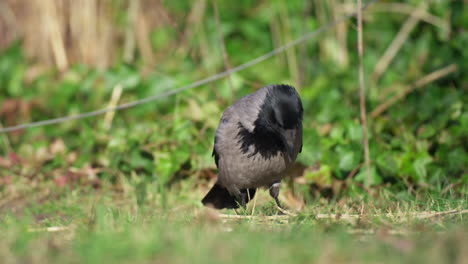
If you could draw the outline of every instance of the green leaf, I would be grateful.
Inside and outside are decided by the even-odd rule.
[[[368,174],[366,169],[365,166],[362,166],[360,170],[356,176],[355,175],[355,180],[359,182],[361,182],[365,184],[365,186],[377,185],[381,183],[382,183],[382,179],[380,175],[378,174],[377,169],[373,166],[371,166],[370,171],[371,176],[370,178],[370,182],[369,179]]]
[[[356,166],[355,155],[353,152],[349,152],[341,156],[339,164],[339,167],[340,169],[349,171],[355,168]]]
[[[413,167],[417,181],[422,182],[426,180],[427,176],[427,166],[432,162],[432,158],[431,157],[427,155],[423,155],[415,160],[413,164]]]
[[[304,176],[305,179],[312,183],[315,183],[320,186],[325,187],[330,187],[332,183],[331,169],[330,166],[321,164],[320,169],[317,171],[306,171],[305,175]]]

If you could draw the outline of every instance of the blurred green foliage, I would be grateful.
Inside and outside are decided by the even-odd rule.
[[[355,19],[350,19],[344,26],[347,31],[344,46],[336,37],[337,31],[330,30],[267,61],[230,76],[231,82],[225,79],[160,100],[116,113],[109,129],[102,116],[0,135],[0,155],[9,160],[13,152],[20,159],[16,165],[0,168],[0,175],[26,175],[52,180],[71,168],[97,168],[96,178],[118,184],[120,177],[129,178],[143,195],[138,200],[144,203],[145,183],[157,182],[161,188],[176,180],[198,175],[207,168],[214,168],[211,152],[215,129],[223,110],[236,99],[265,85],[275,83],[288,83],[298,88],[304,104],[304,146],[299,161],[307,167],[320,164],[319,169],[304,173],[306,182],[324,188],[335,182],[345,182],[360,192],[367,178],[360,166],[363,161],[362,130],[359,119],[359,106]],[[369,119],[372,184],[400,191],[422,189],[444,192],[465,193],[468,180],[468,74],[468,9],[461,1],[431,1],[426,11],[447,24],[447,28],[441,28],[424,21],[419,21],[379,81],[374,81],[371,76],[376,64],[401,28],[409,14],[370,9],[365,13],[364,36],[364,65],[367,87],[367,107],[370,112],[429,73],[452,64],[458,65],[457,71],[416,90],[397,102],[380,115]],[[116,86],[121,84],[123,91],[120,103],[136,100],[187,84],[225,70],[212,6],[207,4],[204,16],[186,40],[179,36],[189,25],[183,23],[155,28],[150,34],[152,49],[166,51],[150,69],[138,55],[133,63],[125,63],[119,60],[108,70],[100,70],[78,64],[63,72],[50,69],[34,74],[36,64],[23,55],[21,40],[0,53],[0,123],[5,126],[75,114],[106,107]],[[334,5],[324,1],[283,1],[261,2],[244,0],[235,2],[223,1],[218,2],[223,37],[231,65],[239,65],[299,37],[332,19]],[[193,6],[191,1],[165,1],[164,5],[174,21],[184,21]],[[63,147],[55,151],[53,142],[63,142]],[[416,7],[420,1],[411,1],[405,5]],[[343,63],[343,52],[350,59]],[[119,17],[126,17],[124,9]]]

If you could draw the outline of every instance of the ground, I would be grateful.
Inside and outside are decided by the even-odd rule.
[[[0,258],[3,263],[145,263],[373,263],[463,263],[468,257],[468,203],[466,198],[431,195],[396,195],[382,190],[371,198],[345,198],[330,200],[320,198],[300,209],[288,208],[297,216],[279,215],[267,191],[261,191],[254,210],[252,204],[244,211],[223,210],[217,211],[203,207],[199,201],[207,187],[190,181],[181,182],[163,194],[152,190],[157,186],[148,186],[148,195],[144,202],[138,202],[137,192],[128,185],[116,190],[113,186],[102,186],[98,189],[87,187],[69,187],[59,188],[55,183],[21,184],[21,180],[13,185],[4,186],[1,195]]]

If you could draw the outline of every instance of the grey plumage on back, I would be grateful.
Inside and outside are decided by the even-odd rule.
[[[256,92],[243,97],[225,110],[222,117],[216,133],[213,154],[219,172],[216,184],[205,197],[202,201],[204,205],[210,205],[218,209],[227,208],[235,208],[245,205],[255,194],[257,187],[269,187],[271,194],[279,206],[281,206],[278,199],[279,184],[285,175],[285,172],[295,160],[302,147],[302,120],[303,112],[301,100],[295,89],[291,86],[285,85],[271,85],[262,88]]]

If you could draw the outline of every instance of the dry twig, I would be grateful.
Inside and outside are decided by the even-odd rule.
[[[277,209],[282,213],[285,215],[291,216],[292,217],[297,216],[297,214],[290,212],[278,206],[277,205]]]
[[[386,70],[390,64],[409,36],[411,32],[416,26],[420,20],[422,13],[426,10],[426,5],[424,0],[421,5],[416,9],[406,21],[399,31],[394,39],[383,55],[379,60],[376,65],[376,66],[372,75],[372,78],[376,84],[382,75]]]
[[[108,107],[113,108],[117,106],[121,96],[123,88],[121,84],[117,84],[114,88],[112,93],[110,102],[109,103]],[[108,130],[111,126],[113,118],[115,114],[115,111],[110,111],[105,114],[104,121],[104,127]]]
[[[222,51],[225,68],[226,71],[229,71],[231,68],[228,55],[226,49],[225,43],[222,31],[219,15],[217,0],[213,0],[212,2],[214,11],[216,24],[220,43],[221,49]],[[231,74],[229,74],[228,77],[228,81],[231,88],[231,92],[232,100],[234,100],[235,96],[234,84],[233,83]]]
[[[365,93],[364,73],[363,68],[363,43],[362,12],[362,0],[358,0],[357,10],[358,32],[358,44],[359,66],[359,85],[360,105],[361,123],[362,121],[363,135],[364,156],[367,175],[367,181],[368,187],[371,183],[370,157],[369,150],[369,145],[367,131],[367,118],[366,114]]]
[[[69,226],[51,226],[53,227],[37,228],[30,228],[29,227],[28,232],[58,232],[71,230],[75,227]]]
[[[254,219],[273,220],[290,218],[292,216],[288,215],[282,215],[264,216],[246,215],[235,215],[223,214],[219,214],[219,217],[229,219]]]
[[[443,77],[456,71],[458,68],[456,64],[452,64],[441,69],[435,71],[421,78],[408,88],[381,104],[377,107],[371,112],[371,117],[374,118],[380,115],[397,102],[404,98],[407,95],[415,90]]]
[[[325,214],[307,215],[315,218],[316,219],[323,219],[346,220],[356,220],[366,216],[375,217],[386,217],[394,219],[409,219],[407,218],[425,219],[450,215],[454,215],[458,214],[460,215],[468,213],[468,209],[463,209],[461,210],[456,209],[452,210],[437,212],[433,211],[415,212],[398,213],[394,214],[392,213],[364,215],[366,214]],[[269,216],[242,215],[237,215],[219,214],[219,218],[232,219],[247,219],[268,220],[272,220],[285,219],[297,216],[296,214],[289,214]]]
[[[367,12],[382,12],[389,13],[387,12],[399,13],[409,15],[413,14],[418,8],[413,6],[409,4],[401,3],[378,3],[370,6]],[[450,30],[448,22],[441,18],[426,11],[427,10],[422,10],[420,14],[420,20],[437,27],[447,32]],[[347,13],[352,12],[356,9],[355,5],[351,3],[346,3],[341,5],[341,13]]]

